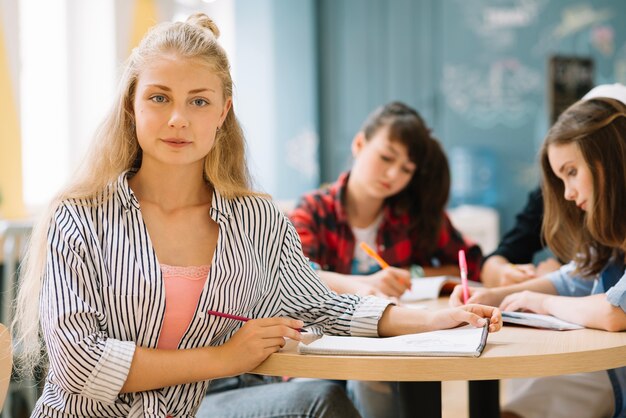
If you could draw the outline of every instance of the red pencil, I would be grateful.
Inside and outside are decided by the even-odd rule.
[[[244,322],[251,320],[251,318],[224,313],[212,310],[207,310],[207,313],[211,315],[217,316]],[[296,330],[302,333],[304,332],[308,332],[305,328],[296,329]]]

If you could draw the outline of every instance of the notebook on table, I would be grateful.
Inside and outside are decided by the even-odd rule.
[[[537,328],[556,330],[566,330],[583,329],[584,327],[580,325],[562,320],[553,316],[526,312],[515,312],[503,311],[502,314],[503,322],[512,324],[521,325]]]
[[[300,342],[298,346],[298,352],[302,354],[331,355],[399,356],[437,356],[446,357],[450,356],[477,357],[481,354],[486,344],[488,333],[488,325],[478,328],[469,325],[458,328],[383,338],[368,337],[334,336],[325,335],[314,341],[307,344]]]
[[[410,302],[428,299],[436,299],[442,295],[449,295],[453,290],[455,286],[461,284],[461,280],[459,277],[444,275],[446,276],[436,276],[411,279],[411,288],[406,291],[400,298],[400,302]],[[482,286],[482,283],[469,281],[471,282],[467,283],[471,286]]]

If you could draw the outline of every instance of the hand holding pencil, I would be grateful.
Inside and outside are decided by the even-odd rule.
[[[242,319],[230,318],[245,322],[243,326],[229,339],[222,345],[214,348],[221,351],[221,359],[220,364],[223,369],[217,376],[230,376],[248,372],[256,367],[270,355],[280,350],[286,344],[286,337],[300,342],[302,337],[299,331],[304,325],[302,321],[288,318],[273,317],[269,318],[251,319],[241,317]]]
[[[358,277],[360,280],[369,284],[376,290],[375,294],[379,292],[388,297],[399,297],[407,290],[411,287],[410,273],[406,270],[390,266],[384,259],[365,243],[361,242],[359,245],[362,250],[376,261],[382,270],[367,276]]]

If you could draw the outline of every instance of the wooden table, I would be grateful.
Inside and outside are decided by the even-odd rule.
[[[589,329],[566,331],[552,331],[505,325],[500,332],[489,335],[486,348],[480,358],[452,357],[323,356],[319,355],[301,355],[296,352],[296,343],[291,340],[280,353],[273,354],[252,372],[267,375],[333,379],[417,382],[404,385],[403,390],[410,393],[408,399],[413,408],[418,408],[422,416],[441,416],[441,404],[440,381],[465,380],[476,382],[470,385],[470,416],[493,417],[499,409],[497,392],[499,379],[535,377],[588,372],[626,366],[626,332],[613,333]],[[447,306],[447,299],[429,302],[429,308]]]

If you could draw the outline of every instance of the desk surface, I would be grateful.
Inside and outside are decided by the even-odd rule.
[[[412,357],[299,355],[296,350],[297,344],[291,340],[280,353],[274,353],[252,373],[283,376],[340,379],[393,381],[433,381],[498,379],[522,377],[534,377],[586,372],[626,366],[626,332],[614,333],[589,329],[566,331],[552,331],[505,325],[501,331],[489,335],[485,350],[480,358],[452,357]],[[447,306],[447,300],[428,302],[432,308]]]

